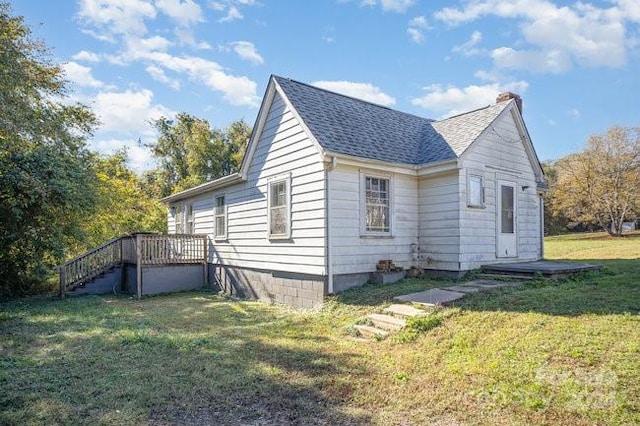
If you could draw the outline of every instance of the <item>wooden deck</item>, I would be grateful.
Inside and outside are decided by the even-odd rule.
[[[114,239],[71,260],[58,267],[59,273],[60,295],[63,299],[66,293],[91,282],[95,278],[119,266],[124,271],[125,264],[136,265],[137,298],[142,296],[142,283],[143,267],[169,265],[202,264],[203,268],[203,282],[207,282],[208,239],[206,235],[181,234],[162,235],[150,233],[135,233]]]
[[[546,278],[558,279],[559,278],[565,278],[588,271],[600,271],[603,265],[572,262],[566,262],[543,260],[538,261],[506,263],[483,265],[481,269],[483,273],[507,275],[513,274],[525,276],[531,276],[540,274]]]

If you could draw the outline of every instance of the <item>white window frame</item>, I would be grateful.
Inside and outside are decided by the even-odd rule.
[[[361,236],[366,237],[390,237],[393,235],[394,217],[394,197],[395,191],[393,175],[387,174],[373,173],[364,171],[360,173],[360,220]],[[368,230],[366,217],[367,207],[367,192],[366,187],[367,179],[379,179],[387,181],[388,217],[388,230]]]
[[[184,233],[190,235],[194,234],[195,228],[195,209],[193,204],[185,204],[184,209]],[[191,211],[191,214],[188,212]]]
[[[182,234],[184,229],[184,205],[181,204],[173,206],[174,217],[173,215],[175,228],[174,231],[175,234]]]
[[[214,240],[227,240],[228,222],[228,209],[227,198],[226,194],[219,194],[214,197]],[[219,232],[218,225],[218,219],[221,218],[224,220],[224,226],[222,232]],[[218,200],[222,198],[223,201],[222,210],[221,212],[218,204]]]
[[[467,206],[470,208],[485,208],[485,200],[486,202],[485,194],[486,190],[484,177],[481,173],[472,172],[467,174]],[[474,182],[479,182],[479,194],[480,200],[473,200],[473,195],[472,186]]]
[[[268,180],[267,185],[267,235],[269,239],[277,240],[278,239],[291,239],[291,203],[292,199],[291,192],[291,174],[287,174],[274,177]],[[286,229],[284,233],[276,234],[271,234],[271,229],[272,209],[281,208],[282,206],[271,207],[272,197],[272,186],[280,183],[284,183],[286,192],[285,197],[285,219]]]

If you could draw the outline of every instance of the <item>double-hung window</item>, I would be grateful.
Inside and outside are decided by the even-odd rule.
[[[391,182],[389,178],[376,177],[372,176],[364,176],[364,229],[365,233],[376,234],[390,234],[391,230],[391,206],[390,202]]]
[[[186,205],[179,205],[174,207],[174,216],[175,230],[175,234],[183,234],[185,227],[185,211]]]
[[[185,233],[188,234],[193,234],[194,232],[194,212],[193,205],[191,204],[187,204],[185,210]]]
[[[290,203],[290,176],[285,178],[275,179],[268,183],[268,230],[269,238],[275,239],[282,238],[290,238],[291,232]]]
[[[214,214],[215,218],[215,238],[221,240],[226,239],[227,233],[227,209],[225,196],[223,195],[215,197],[215,202]]]

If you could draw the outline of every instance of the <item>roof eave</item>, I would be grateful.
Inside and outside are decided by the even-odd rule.
[[[233,184],[242,182],[243,180],[239,173],[235,173],[215,180],[210,181],[194,187],[184,190],[161,199],[160,201],[166,204],[169,204],[203,194],[211,191],[229,186]]]
[[[443,160],[420,164],[398,163],[345,154],[329,151],[325,151],[326,158],[334,158],[342,164],[358,167],[374,167],[379,169],[416,176],[431,174],[436,170],[452,170],[459,167],[459,163],[457,158]]]

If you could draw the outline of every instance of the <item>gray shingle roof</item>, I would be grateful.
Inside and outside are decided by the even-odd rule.
[[[457,156],[461,155],[499,115],[509,103],[507,102],[503,102],[469,112],[432,123],[434,128],[449,144]]]
[[[506,102],[440,121],[436,122],[432,120],[401,112],[274,75],[273,77],[324,150],[332,152],[394,163],[412,164],[416,165],[454,159],[462,153],[498,115],[508,103]]]

